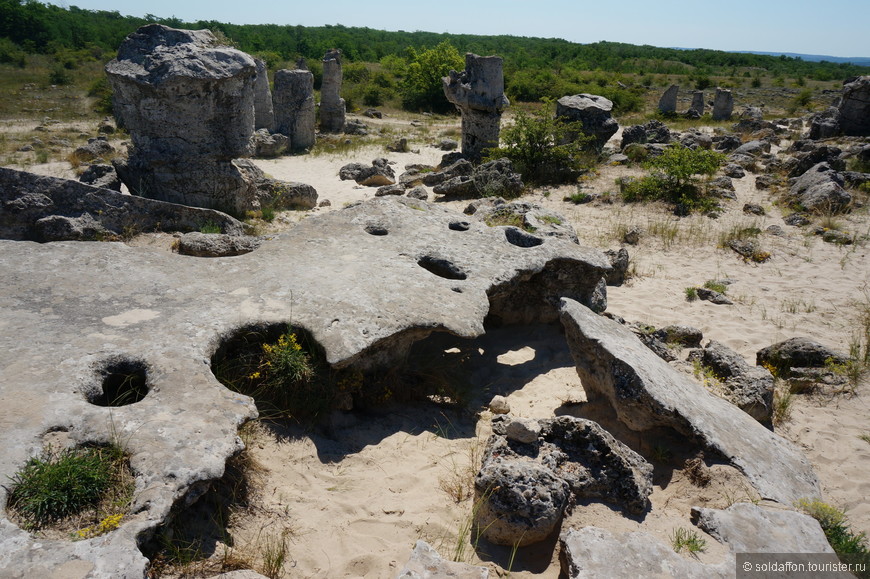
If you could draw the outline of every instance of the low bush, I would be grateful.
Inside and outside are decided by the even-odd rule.
[[[856,533],[852,531],[848,523],[845,511],[818,500],[801,499],[796,505],[800,510],[816,519],[820,524],[830,545],[838,555],[851,554],[867,555],[869,552],[865,532]]]

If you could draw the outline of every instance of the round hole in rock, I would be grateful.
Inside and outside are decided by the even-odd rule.
[[[543,243],[543,239],[539,237],[535,236],[515,227],[507,227],[505,230],[505,236],[507,241],[513,245],[524,248],[528,248],[538,246]]]
[[[388,235],[388,231],[385,227],[378,225],[371,224],[365,227],[365,231],[370,234],[376,236],[383,236]]]
[[[124,406],[138,402],[145,398],[149,391],[147,366],[143,361],[123,358],[117,358],[106,361],[98,373],[101,383],[99,387],[93,388],[86,393],[86,398],[91,404],[108,407]]]
[[[457,231],[467,231],[470,227],[470,223],[467,221],[451,221],[448,226],[450,230]]]
[[[423,256],[417,262],[419,266],[436,275],[443,278],[453,280],[463,280],[467,279],[467,274],[454,263],[446,259],[430,256]]]

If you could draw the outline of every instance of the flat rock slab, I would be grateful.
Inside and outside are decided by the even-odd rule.
[[[155,530],[179,499],[194,500],[223,474],[226,458],[242,448],[236,427],[257,414],[251,398],[228,391],[213,375],[208,361],[223,339],[240,328],[258,323],[290,323],[305,328],[324,350],[327,361],[338,368],[390,362],[414,341],[438,330],[469,338],[482,335],[488,314],[505,321],[557,320],[559,295],[568,295],[591,304],[593,290],[610,267],[603,253],[550,237],[534,248],[512,244],[504,228],[469,222],[466,229],[451,227],[465,216],[421,201],[387,196],[309,219],[250,253],[236,257],[197,258],[113,243],[0,241],[0,437],[0,480],[4,481],[41,450],[47,432],[63,431],[73,443],[119,441],[131,452],[131,466],[136,475],[136,495],[129,515],[116,532],[78,542],[34,540],[5,517],[6,488],[0,490],[0,576],[50,576],[49,570],[78,561],[79,566],[64,577],[100,577],[143,576],[147,561],[136,548],[138,535]],[[88,393],[100,388],[104,368],[120,360],[133,361],[146,370],[149,393],[139,402],[121,407],[96,406],[87,400]]]
[[[690,377],[673,368],[648,349],[632,332],[604,316],[600,316],[573,300],[564,299],[561,307],[562,321],[579,376],[590,400],[595,397],[607,399],[622,422],[633,430],[642,431],[658,426],[670,427],[718,453],[744,473],[762,497],[789,505],[802,498],[819,498],[820,492],[817,479],[808,460],[794,445],[772,432],[730,403],[710,393]]]
[[[418,540],[408,562],[398,575],[396,579],[488,579],[490,575],[488,568],[443,559],[436,550],[424,541]]]

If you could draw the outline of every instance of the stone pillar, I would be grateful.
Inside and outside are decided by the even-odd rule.
[[[733,107],[733,98],[731,90],[722,89],[717,87],[713,106],[712,117],[713,120],[730,120],[732,115]]]
[[[658,108],[660,112],[667,114],[672,114],[676,112],[678,91],[679,91],[679,85],[671,85],[663,94],[659,101]]]
[[[345,122],[345,101],[340,96],[342,81],[342,71],[340,58],[341,50],[334,49],[327,52],[323,59],[323,76],[321,89],[320,122],[321,131],[325,133],[339,133],[344,130]]]
[[[274,101],[275,109],[275,132],[285,135],[289,140],[291,150],[298,151],[311,148],[315,142],[315,109],[313,83],[313,74],[307,70],[280,70],[275,73]]]
[[[255,59],[256,67],[256,78],[254,88],[255,130],[266,129],[273,133],[275,123],[273,107],[273,100],[270,88],[266,63],[260,59]]]
[[[504,94],[503,59],[497,56],[482,57],[467,52],[465,70],[461,72],[450,71],[450,76],[442,78],[444,92],[447,99],[457,107],[462,117],[462,153],[468,158],[475,161],[482,159],[484,149],[498,147],[502,112],[510,103]]]
[[[870,136],[870,76],[862,76],[849,79],[844,84],[842,97],[839,107],[840,123],[844,135]]]
[[[691,105],[686,115],[695,118],[700,118],[704,114],[705,104],[703,91],[694,91]]]
[[[241,212],[258,206],[256,185],[232,160],[250,155],[250,143],[254,128],[254,87],[256,76],[256,63],[252,57],[238,50],[220,45],[212,33],[206,30],[194,31],[173,29],[159,24],[149,24],[129,35],[121,45],[116,59],[107,64],[106,71],[113,90],[113,102],[116,118],[131,134],[132,146],[128,160],[116,164],[119,176],[133,193],[145,197],[187,205]]]

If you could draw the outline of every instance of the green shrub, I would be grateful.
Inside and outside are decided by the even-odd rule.
[[[408,48],[408,62],[405,78],[402,87],[402,103],[404,108],[411,110],[429,110],[435,112],[446,112],[452,110],[453,106],[444,95],[442,84],[442,78],[448,76],[450,70],[464,70],[464,60],[458,51],[450,42],[445,40],[432,49],[423,50],[419,52],[412,47]]]
[[[502,147],[485,150],[487,161],[507,157],[521,174],[526,182],[538,184],[565,182],[575,179],[593,163],[594,155],[591,151],[592,137],[583,136],[580,122],[569,123],[553,117],[550,104],[546,103],[539,111],[530,114],[520,110],[515,115],[514,123],[501,131]],[[582,136],[569,141],[569,136],[578,133]]]
[[[663,154],[652,158],[645,163],[646,168],[658,171],[648,176],[633,180],[623,180],[619,182],[623,199],[627,202],[662,200],[676,205],[688,211],[710,211],[718,206],[717,200],[708,193],[698,177],[699,175],[708,176],[712,175],[724,161],[724,155],[717,152],[700,149],[694,150],[678,145],[674,145],[665,150]]]
[[[107,77],[102,76],[90,85],[87,93],[89,97],[95,97],[97,100],[95,104],[95,111],[104,114],[111,115],[113,111],[112,104],[112,90],[108,82]]]
[[[715,280],[707,280],[704,284],[704,288],[723,294],[727,293],[727,285],[719,281]]]
[[[49,83],[53,85],[67,85],[72,83],[72,78],[67,69],[58,63],[52,70],[49,75]]]
[[[691,302],[697,300],[698,298],[697,292],[697,288],[691,286],[685,288],[685,292],[686,300]]]
[[[87,447],[45,452],[39,457],[31,458],[20,471],[11,477],[12,485],[9,502],[10,510],[16,514],[32,528],[38,529],[97,505],[102,499],[116,479],[119,468],[123,468],[124,452],[116,446],[104,447]]]

